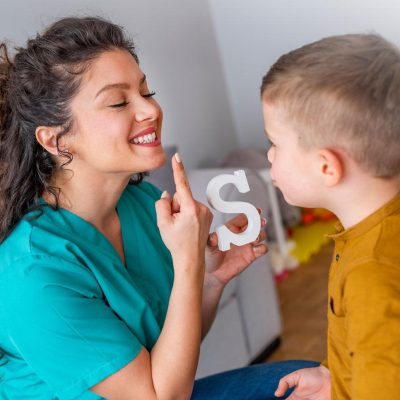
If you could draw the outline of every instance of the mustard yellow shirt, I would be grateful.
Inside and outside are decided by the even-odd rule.
[[[400,399],[400,195],[397,195],[393,200],[353,227],[346,230],[338,225],[338,233],[330,236],[335,242],[335,249],[330,270],[328,294],[328,366],[331,373],[332,391],[332,400],[391,400]]]

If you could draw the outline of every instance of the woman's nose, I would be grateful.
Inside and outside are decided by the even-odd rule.
[[[139,103],[137,103],[136,107],[135,118],[137,122],[141,122],[147,120],[155,120],[160,116],[161,112],[160,106],[158,104],[154,99],[146,98],[142,98]]]

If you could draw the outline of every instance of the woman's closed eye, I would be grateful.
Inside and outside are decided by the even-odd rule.
[[[129,102],[125,101],[120,102],[115,104],[110,105],[110,107],[114,108],[118,108],[123,107],[129,104]]]
[[[156,93],[154,90],[153,92],[145,93],[147,94],[142,94],[142,97],[148,98],[153,97]]]
[[[129,102],[125,100],[121,102],[120,102],[110,105],[110,107],[115,108],[120,108],[124,107],[129,104]],[[157,92],[153,92],[155,91],[147,93],[140,95],[145,98],[149,98],[153,97],[156,93]]]

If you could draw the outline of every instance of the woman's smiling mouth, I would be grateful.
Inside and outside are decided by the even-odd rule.
[[[136,145],[153,146],[157,146],[161,143],[155,131],[155,128],[148,128],[130,139],[129,142]]]

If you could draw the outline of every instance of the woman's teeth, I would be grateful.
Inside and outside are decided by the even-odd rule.
[[[150,143],[155,142],[155,141],[157,138],[156,133],[154,132],[151,134],[150,134],[134,138],[133,141],[134,144]]]

